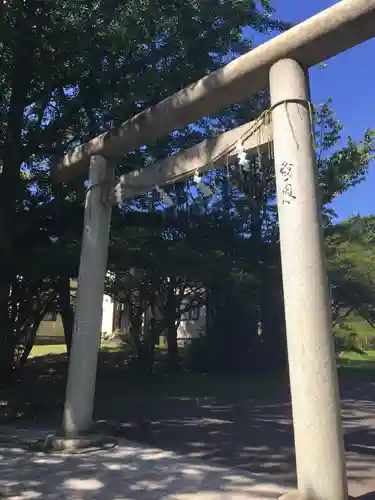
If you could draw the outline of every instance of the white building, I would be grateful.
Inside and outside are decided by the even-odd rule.
[[[113,337],[115,333],[128,333],[130,326],[130,315],[125,304],[116,304],[112,297],[106,294],[103,296],[102,311],[102,321],[101,332],[105,338],[109,338]],[[187,313],[182,313],[180,322],[178,326],[177,333],[179,343],[182,344],[192,338],[197,337],[205,331],[206,323],[206,305],[191,308]],[[59,313],[53,312],[48,312],[41,323],[37,335],[53,342],[64,342],[64,335],[63,324]],[[146,329],[152,317],[152,311],[150,306],[143,315],[142,328]],[[121,318],[120,331],[116,331],[116,312],[119,305],[121,308]],[[181,310],[185,309],[190,303],[188,295],[182,302],[181,306]],[[160,312],[156,311],[156,320],[162,320]],[[76,291],[76,282],[72,283],[72,290]]]
[[[177,331],[177,335],[180,345],[192,338],[196,338],[205,331],[206,323],[206,306],[202,305],[191,309],[185,313],[182,313],[180,322]],[[104,295],[103,300],[102,333],[106,336],[111,337],[115,332],[115,313],[116,309],[114,300],[109,295]],[[121,323],[120,333],[128,333],[130,326],[129,312],[122,304]],[[153,316],[151,307],[150,305],[143,315],[142,327],[146,328]],[[182,311],[189,303],[189,298],[187,297],[182,302],[181,307]],[[157,320],[161,320],[161,314],[157,308],[154,312]]]

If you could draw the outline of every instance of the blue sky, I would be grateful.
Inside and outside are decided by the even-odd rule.
[[[336,112],[338,118],[344,125],[344,139],[349,135],[355,140],[361,139],[366,128],[375,128],[375,66],[374,62],[375,46],[375,38],[363,44],[341,54],[327,61],[328,67],[323,70],[316,68],[310,69],[310,75],[312,98],[314,104],[326,102],[330,96],[333,100],[332,106]],[[362,215],[375,213],[375,162],[371,164],[367,180],[353,188],[338,198],[333,206],[341,220],[355,213]],[[272,4],[276,10],[275,17],[282,20],[294,22],[299,22],[337,3],[335,0],[273,0]],[[258,45],[266,38],[256,36],[255,41]]]

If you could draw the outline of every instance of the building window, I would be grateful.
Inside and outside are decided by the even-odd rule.
[[[199,320],[200,316],[200,309],[199,305],[195,304],[192,309],[188,312],[188,317],[190,321],[195,321]]]
[[[181,311],[184,311],[184,309],[189,309],[186,311],[181,313],[181,321],[195,321],[199,320],[200,316],[200,307],[198,304],[194,303],[193,304],[183,303],[185,304],[181,304]]]
[[[44,317],[44,321],[50,321],[55,322],[57,319],[57,312],[55,311],[50,311],[46,313]]]

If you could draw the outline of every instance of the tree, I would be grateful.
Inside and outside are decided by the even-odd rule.
[[[161,295],[162,288],[176,291],[181,284],[198,283],[204,288],[209,320],[206,335],[199,348],[194,345],[193,365],[197,367],[197,360],[200,355],[199,369],[208,370],[208,359],[213,370],[237,369],[241,366],[257,368],[271,365],[277,367],[286,360],[285,330],[277,216],[275,208],[276,189],[272,158],[252,158],[249,172],[244,172],[237,166],[208,173],[206,179],[215,189],[214,198],[208,202],[197,198],[189,180],[168,190],[176,205],[175,211],[156,211],[156,199],[150,195],[143,196],[126,206],[122,217],[118,218],[116,245],[120,244],[121,261],[117,261],[114,255],[110,258],[115,272],[130,266],[142,271],[148,293],[156,287]],[[332,110],[326,105],[317,109],[317,121],[318,173],[322,199],[322,210],[326,225],[331,228],[333,213],[328,204],[339,194],[364,179],[374,146],[372,132],[366,132],[363,142],[355,143],[349,139],[347,146],[332,153],[340,138],[342,127],[335,118]],[[177,303],[173,293],[170,297],[172,316],[172,328],[168,328],[169,346],[176,346]],[[125,220],[127,225],[126,234],[122,230]]]
[[[369,216],[365,217],[355,216],[332,227],[327,238],[332,288],[332,295],[336,321],[353,311],[375,327],[375,253],[374,249],[375,235],[375,216]]]
[[[350,136],[347,140],[347,144],[343,148],[338,148],[344,128],[343,124],[337,119],[333,110],[330,106],[331,100],[326,103],[315,108],[315,137],[318,165],[318,180],[321,198],[322,210],[326,225],[330,223],[336,215],[331,206],[336,197],[365,180],[371,160],[374,158],[374,150],[375,130],[366,129],[363,138],[360,142],[354,142]]]
[[[19,273],[18,262],[14,256],[25,237],[19,230],[27,208],[26,197],[31,197],[36,190],[44,193],[44,203],[57,228],[59,218],[70,203],[79,210],[83,193],[82,178],[68,187],[50,187],[49,172],[51,164],[69,148],[119,123],[125,117],[129,117],[220,66],[223,62],[250,48],[250,43],[242,39],[241,30],[244,25],[263,32],[282,29],[287,26],[272,19],[269,0],[237,2],[158,0],[91,3],[87,1],[61,0],[57,2],[31,0],[27,2],[7,2],[2,5],[3,22],[0,37],[1,60],[0,73],[0,149],[0,321],[1,340],[0,357],[1,380],[11,369],[18,337],[11,315],[10,293]],[[201,131],[189,127],[121,160],[120,170],[127,171],[169,154],[174,149],[186,146],[200,139]],[[199,122],[200,130],[210,129],[210,122],[204,119]],[[35,264],[29,258],[29,268]]]
[[[0,152],[0,368],[2,381],[12,368],[16,349],[24,336],[13,319],[12,304],[22,303],[13,293],[22,291],[17,281],[28,279],[30,301],[24,303],[24,314],[31,319],[35,310],[43,311],[41,295],[60,302],[69,278],[77,273],[84,190],[82,177],[68,186],[51,186],[49,175],[51,164],[69,148],[119,123],[123,117],[130,117],[251,48],[251,42],[243,40],[241,30],[245,25],[262,32],[284,29],[287,25],[271,19],[272,9],[268,0],[236,2],[151,0],[112,3],[106,0],[98,4],[68,0],[31,0],[27,2],[8,2],[3,5],[4,23],[0,35],[1,53]],[[215,270],[208,262],[223,265],[225,278],[221,284],[240,282],[243,277],[257,284],[258,299],[251,299],[251,336],[255,337],[258,308],[265,319],[268,305],[276,300],[258,288],[265,273],[276,290],[281,290],[277,245],[277,221],[274,204],[274,178],[270,167],[265,180],[254,163],[252,171],[239,179],[235,171],[227,179],[214,175],[218,183],[231,194],[219,196],[215,205],[196,203],[182,219],[189,221],[184,229],[166,226],[160,242],[152,231],[144,232],[143,257],[129,265],[147,271],[142,283],[157,283],[160,290],[168,290],[166,278],[174,277],[177,283],[205,282],[208,288]],[[223,111],[218,118],[204,117],[198,122],[122,158],[118,166],[119,174],[142,167],[179,149],[188,147],[206,137],[251,119],[268,105],[268,94],[261,92],[244,103]],[[370,132],[361,145],[350,143],[341,153],[323,157],[319,163],[324,207],[338,193],[364,178],[372,145]],[[336,144],[340,128],[329,109],[324,107],[319,116],[324,133],[321,137],[324,153]],[[155,272],[152,257],[162,260],[162,253],[176,260],[183,248],[190,252],[184,272],[179,274],[168,265],[162,269],[162,280]],[[152,197],[146,195],[128,205],[128,209],[141,211],[153,204]],[[201,230],[192,218],[191,211],[206,221]],[[153,254],[147,244],[157,240],[160,253]],[[236,252],[226,246],[220,231],[236,246]],[[29,253],[23,249],[32,242],[34,251]],[[251,266],[245,264],[246,256],[252,255]],[[73,322],[67,313],[67,332]],[[258,274],[253,270],[261,262],[261,270]],[[182,187],[181,198],[189,191]],[[186,203],[178,202],[182,212]],[[211,242],[204,234],[209,231]]]

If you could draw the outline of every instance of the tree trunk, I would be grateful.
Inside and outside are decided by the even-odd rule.
[[[116,332],[120,332],[121,330],[121,322],[122,314],[121,303],[120,303],[115,300],[114,303],[114,322],[113,320],[114,327],[114,331]]]
[[[15,351],[14,339],[10,336],[2,335],[0,346],[0,388],[4,387],[11,382],[14,369],[13,365],[14,361]]]
[[[270,282],[268,287],[264,287],[261,299],[261,316],[262,338],[262,355],[259,356],[259,359],[264,358],[263,361],[271,365],[269,369],[277,369],[285,367],[287,362],[286,332],[283,295],[280,282],[278,283],[273,283],[273,287]]]
[[[167,363],[168,371],[173,372],[178,371],[180,367],[180,363],[178,347],[177,336],[177,328],[174,321],[169,323],[166,329],[167,351]]]
[[[177,339],[177,307],[179,307],[180,303],[175,294],[175,284],[171,282],[168,286],[166,293],[166,301],[164,309],[164,319],[167,347],[167,367],[169,372],[174,372],[179,371],[180,363]]]
[[[130,327],[129,330],[129,342],[132,350],[132,354],[139,364],[143,363],[142,362],[142,357],[143,353],[142,348],[141,334],[142,328],[142,317],[144,310],[144,303],[141,295],[136,303],[130,303],[129,308]]]
[[[56,299],[56,292],[51,297],[38,312],[36,312],[34,321],[27,327],[28,331],[25,336],[26,338],[23,352],[18,362],[18,368],[20,368],[25,364],[32,349],[35,343],[35,340],[39,326],[45,315],[49,309]]]
[[[20,39],[25,35],[25,29],[21,30],[23,26],[23,14],[21,10],[14,28],[15,35],[14,42],[17,46],[13,59],[13,68],[8,77],[10,89],[10,96],[8,112],[6,119],[6,127],[5,138],[1,145],[1,156],[2,172],[0,176],[0,383],[4,382],[12,373],[15,348],[14,330],[9,314],[10,289],[12,278],[15,273],[13,252],[15,233],[17,225],[17,203],[20,193],[20,170],[23,158],[22,151],[22,131],[24,124],[24,114],[31,75],[30,67],[33,60],[32,45],[22,44]]]

